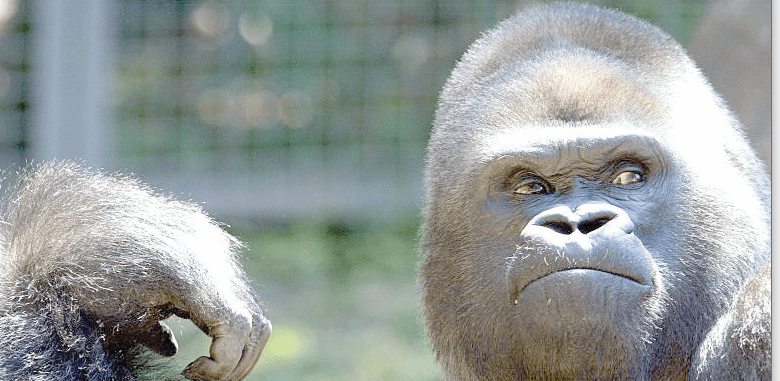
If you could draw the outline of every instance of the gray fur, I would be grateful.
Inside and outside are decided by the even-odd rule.
[[[652,25],[619,12],[586,5],[560,4],[537,7],[515,15],[484,35],[468,49],[443,88],[428,149],[421,271],[422,303],[430,339],[448,380],[603,379],[669,380],[686,378],[695,352],[720,317],[735,322],[736,305],[769,298],[766,290],[743,292],[747,299],[735,296],[770,258],[769,209],[769,178],[747,141],[739,124],[684,51],[672,38]],[[563,313],[558,321],[543,321],[546,326],[561,326],[560,336],[546,336],[523,325],[543,308],[520,311],[510,302],[507,275],[541,266],[562,255],[521,237],[532,216],[541,211],[541,198],[512,202],[498,196],[502,180],[514,169],[531,163],[545,162],[537,171],[549,173],[564,186],[548,199],[570,206],[591,202],[619,204],[633,222],[633,231],[653,260],[645,266],[652,277],[652,292],[635,305],[621,307],[599,327],[584,325]],[[594,168],[603,156],[588,147],[608,144],[616,138],[624,139],[621,146],[603,150],[603,155],[637,147],[654,162],[647,183],[635,191],[608,192],[608,185],[596,185]],[[717,372],[711,351],[700,350],[699,373]],[[764,315],[747,324],[765,338]],[[580,301],[574,296],[551,305],[563,311]],[[759,344],[755,361],[764,364],[765,340],[748,338]],[[743,371],[768,374],[768,365]],[[605,253],[602,257],[619,262],[620,253]],[[552,152],[560,152],[558,159],[541,160]],[[728,340],[712,338],[712,349]],[[576,161],[579,166],[569,168],[563,164]]]
[[[195,205],[159,195],[132,178],[120,175],[105,175],[71,162],[51,162],[23,172],[14,187],[8,192],[0,226],[0,364],[0,380],[116,380],[133,379],[132,373],[144,365],[138,343],[167,356],[176,352],[176,343],[169,329],[159,321],[173,314],[190,319],[214,339],[210,358],[200,358],[185,370],[185,376],[202,379],[243,379],[257,359],[270,333],[270,324],[263,315],[263,310],[236,260],[241,244],[218,226]]]
[[[720,317],[715,325],[708,333],[705,339],[699,346],[693,358],[689,380],[758,380],[767,381],[771,380],[771,299],[767,296],[771,295],[771,263],[767,263],[749,282],[745,283],[726,314]]]

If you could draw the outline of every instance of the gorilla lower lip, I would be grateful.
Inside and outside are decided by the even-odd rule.
[[[511,296],[512,304],[517,304],[523,294],[534,293],[542,291],[546,294],[562,292],[561,290],[570,288],[574,289],[583,288],[587,289],[595,287],[607,293],[613,293],[625,296],[626,294],[650,292],[652,285],[639,278],[596,268],[583,268],[570,268],[550,272],[539,277],[518,288]]]
[[[583,309],[589,309],[593,306],[613,307],[641,299],[648,293],[652,291],[652,287],[633,278],[623,275],[597,269],[583,268],[575,268],[550,273],[527,284],[513,298],[516,304],[520,301],[526,302],[532,305],[550,305],[550,300],[562,302],[567,305],[583,304]]]
[[[621,277],[634,282],[638,283],[642,285],[647,285],[644,281],[636,278],[629,275],[621,274],[613,272],[606,270],[594,268],[580,267],[582,268],[574,268],[561,270],[553,272],[549,274],[545,275],[546,276],[557,273],[573,271],[594,271],[606,274],[609,274],[617,277]]]

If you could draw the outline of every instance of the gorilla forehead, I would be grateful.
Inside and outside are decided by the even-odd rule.
[[[620,122],[635,124],[642,124],[644,128],[658,124],[668,112],[669,106],[663,100],[663,93],[653,86],[652,82],[636,74],[637,70],[629,64],[584,48],[574,48],[544,53],[524,60],[509,62],[501,69],[486,77],[472,89],[469,102],[460,103],[467,109],[479,110],[476,121],[484,127],[502,129],[539,121],[553,125],[580,122],[590,124]]]
[[[651,134],[640,129],[627,128],[620,126],[600,126],[593,128],[564,126],[560,127],[528,128],[503,131],[485,137],[478,156],[485,162],[492,162],[506,158],[517,158],[537,162],[555,158],[563,163],[582,162],[598,162],[617,157],[632,157],[650,161],[657,161],[660,166],[668,166],[664,159],[669,156],[664,143]]]
[[[620,123],[627,127],[633,126],[662,135],[674,134],[673,141],[710,140],[734,135],[722,104],[682,49],[665,33],[650,25],[616,12],[605,11],[611,17],[587,17],[593,7],[579,6],[561,9],[544,7],[511,18],[473,44],[455,69],[444,87],[432,135],[432,141],[442,140],[468,151],[468,146],[481,143],[474,140],[496,131],[545,125],[602,125]],[[689,109],[707,110],[692,118]],[[599,33],[598,43],[594,43],[593,33]],[[704,127],[707,132],[706,136],[701,135]]]

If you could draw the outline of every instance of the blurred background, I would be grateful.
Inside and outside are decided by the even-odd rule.
[[[90,166],[133,174],[163,192],[197,202],[249,245],[242,262],[266,304],[275,330],[250,380],[441,380],[422,327],[416,282],[418,233],[425,148],[440,89],[461,54],[481,32],[535,1],[289,0],[180,1],[168,0],[0,0],[0,166],[9,178],[25,162],[78,157]],[[762,158],[769,166],[771,98],[770,0],[720,0],[604,1],[594,3],[614,7],[656,23],[687,48],[745,125]],[[175,359],[178,370],[208,351],[209,339],[187,322],[173,322],[181,348]]]

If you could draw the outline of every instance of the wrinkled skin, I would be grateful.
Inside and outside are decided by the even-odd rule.
[[[420,280],[425,321],[437,357],[449,380],[615,379],[648,380],[677,380],[712,373],[712,379],[724,376],[708,354],[730,346],[721,335],[711,335],[708,346],[692,368],[692,359],[720,316],[728,332],[745,331],[767,322],[768,311],[752,322],[737,321],[728,313],[749,300],[769,300],[768,287],[743,287],[770,258],[768,178],[738,124],[679,45],[655,27],[618,12],[583,5],[562,4],[536,8],[510,18],[476,42],[463,57],[444,86],[429,145]],[[759,344],[759,360],[730,364],[753,364],[736,378],[767,377],[771,373],[765,349],[771,330],[762,330],[750,339]],[[752,355],[744,351],[732,354],[743,359]]]
[[[164,356],[176,354],[177,346],[174,334],[161,320],[174,315],[189,319],[212,338],[210,353],[187,366],[182,375],[195,380],[241,380],[247,376],[257,361],[271,332],[271,325],[236,260],[236,253],[242,245],[225,232],[196,206],[156,194],[133,179],[117,175],[107,176],[70,162],[52,162],[24,173],[10,192],[0,226],[2,265],[0,287],[0,379],[29,380],[131,380],[144,370],[139,344]]]

